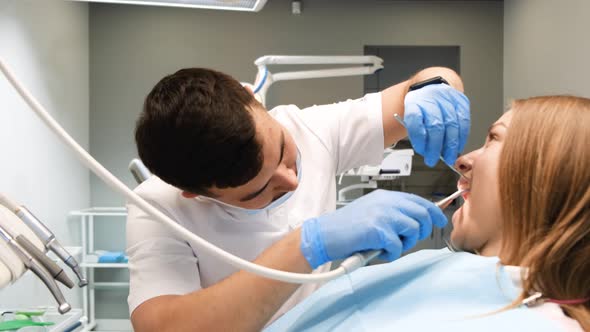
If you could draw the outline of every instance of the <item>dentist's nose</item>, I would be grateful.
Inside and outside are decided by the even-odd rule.
[[[277,172],[277,190],[284,191],[294,191],[298,186],[298,180],[295,168],[294,169],[282,166]]]

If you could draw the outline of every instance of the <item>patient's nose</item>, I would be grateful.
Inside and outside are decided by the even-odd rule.
[[[463,155],[461,155],[456,161],[455,166],[462,174],[466,175],[471,171],[473,163],[473,159],[472,157],[473,153],[474,152]]]

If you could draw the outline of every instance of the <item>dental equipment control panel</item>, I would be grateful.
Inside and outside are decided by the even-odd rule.
[[[344,173],[344,175],[355,176],[361,176],[363,181],[374,180],[393,180],[400,176],[408,176],[411,174],[412,164],[412,157],[415,152],[411,149],[405,149],[397,150],[389,148],[384,150],[384,157],[381,164],[372,166],[368,165],[362,166],[358,168],[352,169]]]
[[[412,158],[415,152],[411,149],[401,149],[397,150],[390,148],[384,149],[384,157],[382,161],[379,165],[366,165],[352,169],[342,174],[344,176],[355,176],[360,177],[361,183],[354,184],[343,188],[338,191],[338,205],[343,205],[347,203],[352,199],[346,199],[346,194],[353,190],[362,189],[377,189],[377,181],[391,181],[403,176],[410,176],[412,168]]]

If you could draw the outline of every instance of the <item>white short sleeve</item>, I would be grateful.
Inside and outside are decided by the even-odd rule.
[[[337,174],[364,165],[375,165],[380,163],[383,157],[384,143],[381,102],[381,93],[372,93],[358,99],[328,105],[314,106],[300,110],[299,115],[303,121],[318,137],[332,156],[336,164]]]
[[[175,237],[167,227],[154,220],[134,204],[128,204],[127,235],[127,253],[129,257],[130,283],[130,291],[128,301],[130,314],[142,303],[152,298],[163,295],[180,295],[189,293],[201,288],[198,265],[198,261],[191,247],[185,242]]]

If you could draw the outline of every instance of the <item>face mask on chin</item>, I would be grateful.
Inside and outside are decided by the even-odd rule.
[[[282,195],[282,196],[268,204],[268,205],[262,208],[256,209],[249,209],[236,206],[220,201],[216,199],[204,196],[200,196],[195,199],[205,200],[214,202],[223,206],[245,213],[249,215],[253,215],[273,209],[278,207],[288,200],[292,195],[295,191],[291,191]],[[299,184],[302,177],[301,163],[301,159],[299,149],[297,152],[296,166],[297,170],[297,177]]]

